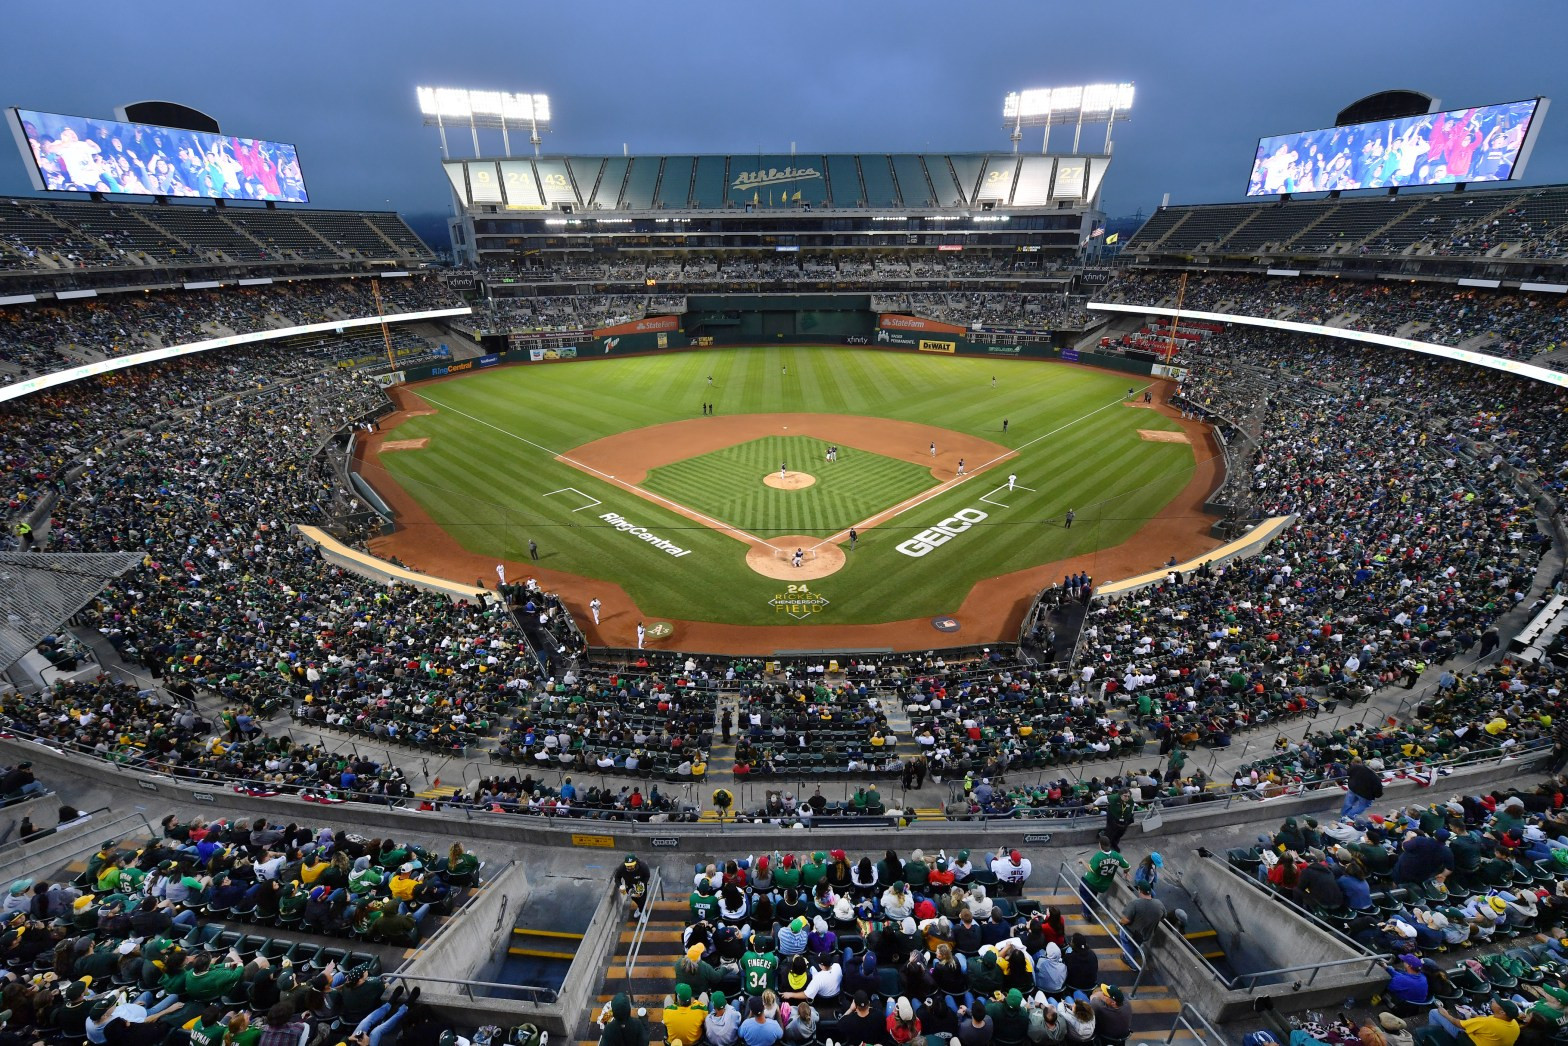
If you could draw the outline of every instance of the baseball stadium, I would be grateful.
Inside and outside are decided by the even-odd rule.
[[[346,1046],[1038,1046],[1554,1046],[1568,1041],[1568,592],[1563,583],[1568,186],[1525,179],[1533,152],[1556,134],[1544,95],[1500,103],[1382,90],[1289,135],[1267,124],[1229,202],[1169,203],[1130,223],[1109,216],[1104,194],[1140,96],[1124,81],[1009,93],[997,151],[548,152],[546,94],[410,86],[405,113],[441,152],[422,161],[448,198],[443,243],[396,209],[326,209],[310,203],[308,168],[351,158],[252,136],[199,95],[65,114],[75,97],[34,85],[6,115],[31,192],[0,198],[0,609],[0,1043]]]

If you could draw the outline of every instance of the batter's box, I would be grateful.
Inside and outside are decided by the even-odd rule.
[[[566,487],[546,493],[543,497],[548,497],[569,492],[575,494],[581,499],[588,502],[573,510],[573,513],[600,506],[602,502],[573,487]]]
[[[1001,507],[1009,507],[1009,505],[998,501],[992,500],[992,495],[1009,490],[1010,489],[1005,483],[984,495],[978,500]],[[1021,484],[1016,484],[1012,489],[1018,491],[1028,491],[1033,492],[1034,488],[1029,488]]]

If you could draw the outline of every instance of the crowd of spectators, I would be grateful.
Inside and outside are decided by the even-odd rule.
[[[441,852],[388,838],[369,840],[329,825],[273,824],[267,818],[179,821],[169,814],[154,838],[103,841],[76,879],[14,880],[4,896],[4,958],[11,969],[0,988],[0,1023],[8,1040],[124,1044],[333,1041],[363,1033],[374,1043],[402,1028],[402,1043],[435,1045],[452,1023],[419,1003],[419,992],[391,987],[380,975],[376,956],[315,939],[355,935],[369,941],[408,945],[479,884],[481,863],[458,843]],[[289,938],[224,931],[223,922],[248,922],[290,930]]]
[[[1568,306],[1561,295],[1514,290],[1461,287],[1453,284],[1346,280],[1322,277],[1284,278],[1238,273],[1189,272],[1180,307],[1184,310],[1216,311],[1336,326],[1459,347],[1514,359],[1533,360],[1568,345]],[[1154,305],[1175,305],[1181,272],[1160,270],[1127,270],[1107,289],[1108,300]]]
[[[1005,846],[994,854],[899,852],[853,858],[844,851],[752,855],[696,868],[681,942],[686,954],[674,963],[673,987],[660,1016],[670,1041],[809,1043],[823,1041],[869,1043],[890,1046],[941,1036],[964,1042],[1123,1041],[1131,1028],[1133,1004],[1120,988],[1104,983],[1098,957],[1083,934],[1069,932],[1059,908],[1013,900],[1033,873],[1029,859]]]
[[[958,326],[1037,330],[1080,329],[1087,326],[1090,317],[1084,307],[1085,298],[1063,294],[1043,294],[966,291],[918,292],[879,294],[873,297],[872,306],[875,311],[905,313],[952,323]]]
[[[0,360],[23,372],[54,370],[100,359],[224,336],[377,314],[373,292],[368,279],[325,279],[279,282],[258,286],[203,290],[151,291],[133,295],[102,296],[68,303],[49,301],[0,308]],[[432,277],[415,277],[380,280],[383,311],[391,314],[460,305],[445,283]],[[3,380],[16,380],[13,372]]]

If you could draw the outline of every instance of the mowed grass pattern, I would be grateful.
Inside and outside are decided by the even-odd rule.
[[[1129,386],[1141,391],[1147,380],[1045,362],[920,355],[844,348],[767,346],[502,368],[415,387],[438,413],[409,419],[396,429],[396,439],[429,437],[426,449],[388,453],[382,463],[466,548],[483,554],[525,560],[530,537],[539,543],[544,566],[623,585],[646,615],[755,624],[785,623],[767,603],[779,586],[745,567],[743,543],[558,461],[555,455],[610,433],[701,416],[700,403],[715,403],[718,414],[777,412],[845,413],[927,423],[982,437],[1019,451],[1017,457],[866,533],[844,569],[812,585],[832,601],[817,623],[864,623],[954,612],[977,580],[1119,544],[1184,487],[1195,465],[1190,444],[1142,441],[1138,428],[1177,429],[1176,423],[1152,411],[1122,407]],[[987,520],[918,560],[895,551],[898,543],[961,509],[979,507]],[[678,561],[612,528],[597,517],[611,510],[692,551]],[[711,514],[773,534],[841,529],[836,519],[813,528],[739,509]],[[780,463],[770,455],[741,474],[736,492],[761,491],[760,475]],[[821,475],[820,441],[800,461],[805,470]],[[1019,491],[992,494],[1010,472],[1018,474]],[[1148,566],[1163,562],[1171,550],[1150,548]],[[1060,526],[1067,508],[1077,511],[1073,529]],[[894,492],[883,506],[909,496]],[[985,494],[1006,507],[979,501]]]
[[[828,537],[937,484],[929,468],[842,445],[836,462],[824,461],[827,443],[812,437],[765,437],[652,470],[641,486],[759,537],[795,535]],[[784,463],[793,471],[811,474],[817,481],[811,486],[791,491],[767,486],[763,477],[777,472]]]

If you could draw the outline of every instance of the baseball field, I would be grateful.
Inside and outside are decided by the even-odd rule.
[[[378,553],[465,582],[491,579],[495,563],[506,562],[510,579],[533,573],[566,595],[580,621],[594,596],[605,606],[595,641],[628,644],[638,620],[689,625],[837,627],[914,622],[950,614],[965,628],[973,593],[984,589],[1008,605],[972,625],[983,632],[1026,604],[1026,595],[1069,569],[1084,569],[1102,580],[1151,567],[1204,542],[1207,523],[1184,492],[1206,494],[1214,456],[1201,430],[1160,405],[1167,385],[1067,364],[820,347],[757,347],[505,367],[398,389],[402,411],[365,443],[361,472],[399,510],[398,532],[371,544]],[[929,628],[910,646],[943,645]]]

